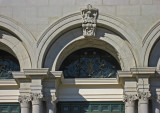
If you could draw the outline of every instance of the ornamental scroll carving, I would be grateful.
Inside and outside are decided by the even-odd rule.
[[[86,37],[94,37],[95,35],[96,26],[98,15],[98,9],[91,7],[93,6],[89,4],[88,3],[87,8],[81,9],[82,21],[83,35]]]
[[[150,92],[138,92],[138,98],[145,101],[149,99],[151,95]]]

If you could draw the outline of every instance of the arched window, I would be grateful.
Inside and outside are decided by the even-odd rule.
[[[6,52],[2,50],[0,50],[0,79],[12,79],[13,77],[11,73],[11,71],[19,71],[20,69],[19,63],[17,59],[12,55],[7,52]]]
[[[61,71],[63,71],[64,77],[67,78],[115,78],[117,73],[118,72],[116,71],[121,69],[119,64],[113,56],[106,52],[102,50],[95,48],[85,48],[74,52],[65,59],[60,68]]]

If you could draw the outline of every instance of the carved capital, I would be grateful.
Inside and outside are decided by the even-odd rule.
[[[138,96],[139,100],[148,101],[148,99],[149,99],[151,95],[150,92],[138,92]]]
[[[125,94],[123,100],[125,102],[131,102],[138,99],[136,94],[132,95],[134,94]]]
[[[18,99],[18,100],[21,105],[21,107],[29,107],[29,102],[31,101],[31,97],[28,95],[20,95]]]
[[[135,104],[135,100],[137,100],[138,99],[136,94],[125,94],[123,100],[126,104],[126,106],[134,106]]]
[[[57,99],[56,95],[48,95],[44,97],[44,100],[48,102],[56,102],[57,100]]]
[[[43,96],[41,93],[31,93],[31,97],[33,105],[34,104],[41,104],[41,103]]]
[[[157,101],[160,105],[160,94],[157,94],[156,98],[157,96]]]
[[[82,21],[83,35],[86,37],[91,37],[95,36],[95,32],[96,26],[98,15],[98,9],[91,7],[93,6],[89,4],[88,3],[87,8],[81,9]]]

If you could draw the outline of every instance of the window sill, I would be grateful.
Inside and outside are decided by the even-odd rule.
[[[0,79],[0,86],[17,86],[17,83],[15,79]]]
[[[63,78],[61,79],[62,83],[62,84],[71,85],[75,84],[76,85],[106,85],[119,84],[119,83],[117,78],[79,78],[67,79]]]

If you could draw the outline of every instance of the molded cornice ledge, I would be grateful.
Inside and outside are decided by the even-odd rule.
[[[130,69],[132,74],[135,75],[155,75],[156,69],[156,67],[141,67],[137,68],[132,68]]]
[[[53,71],[55,72],[51,72],[51,73],[54,78],[65,78],[63,76],[63,72],[61,71]]]
[[[130,71],[118,71],[118,75],[116,75],[120,78],[129,78],[139,76],[148,76],[146,75],[154,76],[156,71],[156,67],[141,67],[137,68],[131,68]]]
[[[12,72],[13,78],[16,79],[25,79],[26,77],[24,73],[25,72]]]
[[[25,75],[27,76],[31,76],[36,77],[40,76],[43,77],[41,76],[45,77],[46,75],[46,78],[49,73],[49,69],[47,68],[42,68],[40,69],[23,69]]]

